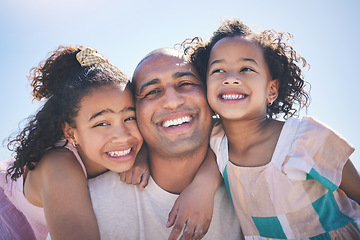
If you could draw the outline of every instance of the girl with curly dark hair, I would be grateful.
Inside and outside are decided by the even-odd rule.
[[[207,96],[209,104],[222,122],[213,129],[210,144],[217,157],[218,166],[226,182],[244,233],[245,239],[307,239],[311,238],[322,239],[360,239],[360,176],[349,159],[354,149],[345,140],[324,124],[310,117],[294,118],[297,114],[296,105],[300,109],[309,105],[309,94],[305,89],[306,85],[301,70],[308,63],[286,42],[291,35],[270,30],[258,33],[253,31],[239,20],[227,20],[215,31],[208,43],[195,38],[186,46],[186,50],[207,86]],[[281,115],[286,121],[278,120]]]
[[[52,239],[100,239],[99,231],[94,212],[91,204],[87,187],[87,179],[91,178],[110,170],[117,172],[123,172],[129,170],[132,166],[143,141],[138,129],[135,116],[135,109],[128,79],[126,75],[93,49],[80,47],[64,47],[60,46],[45,62],[32,69],[30,76],[34,99],[39,100],[44,99],[44,104],[19,135],[9,143],[9,147],[15,150],[15,161],[8,162],[9,166],[7,170],[1,172],[0,187],[1,203],[5,203],[21,216],[26,218],[32,229],[33,233],[22,227],[11,211],[5,217],[1,217],[1,235],[10,238],[31,239],[31,235],[37,239],[46,239],[48,229]]]

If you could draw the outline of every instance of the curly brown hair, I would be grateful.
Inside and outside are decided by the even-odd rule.
[[[296,114],[299,111],[294,108],[295,103],[300,108],[307,107],[310,103],[310,97],[309,92],[305,89],[306,85],[311,86],[304,79],[301,68],[310,67],[304,58],[297,53],[287,42],[292,38],[292,34],[277,32],[274,30],[266,30],[259,33],[252,31],[249,27],[236,18],[235,20],[225,20],[221,26],[215,31],[209,41],[204,41],[198,37],[185,40],[181,45],[184,50],[186,55],[190,56],[191,61],[199,73],[202,80],[206,83],[206,77],[208,69],[208,63],[211,51],[214,45],[220,40],[224,38],[243,37],[249,40],[256,42],[263,50],[264,57],[269,69],[272,79],[279,79],[279,91],[278,96],[271,106],[267,106],[267,117],[270,118],[278,117],[281,113],[285,119]]]
[[[45,103],[35,115],[28,118],[28,122],[25,128],[15,137],[8,142],[8,149],[14,152],[15,162],[7,169],[7,173],[14,181],[24,173],[25,166],[32,171],[37,163],[47,150],[57,148],[56,144],[65,137],[62,129],[64,122],[75,128],[75,123],[74,119],[77,115],[80,106],[80,102],[83,97],[91,91],[97,88],[105,86],[122,85],[129,83],[129,78],[121,71],[107,61],[99,63],[86,67],[82,67],[76,58],[76,54],[85,48],[81,46],[76,47],[70,46],[61,46],[51,53],[46,60],[30,70],[29,79],[33,88],[33,98],[40,101],[45,98]]]

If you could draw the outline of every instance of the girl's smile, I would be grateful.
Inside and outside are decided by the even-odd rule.
[[[71,128],[72,134],[77,145],[76,147],[80,154],[88,172],[89,177],[93,177],[100,174],[108,169],[117,172],[122,172],[131,168],[135,160],[136,155],[141,147],[143,141],[137,126],[135,115],[135,109],[130,90],[119,86],[109,86],[97,89],[84,96],[80,103],[80,109],[75,119],[76,124],[76,128]]]
[[[209,103],[213,110],[223,118],[236,119],[240,119],[246,116],[253,118],[257,118],[261,116],[266,116],[266,108],[269,95],[269,89],[272,82],[268,67],[263,55],[262,49],[256,43],[240,37],[227,37],[217,42],[212,49],[210,55],[207,76],[207,94]]]

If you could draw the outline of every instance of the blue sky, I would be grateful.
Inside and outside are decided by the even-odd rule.
[[[32,101],[29,83],[26,78],[31,67],[35,66],[47,57],[49,52],[61,45],[81,45],[94,47],[130,76],[139,60],[150,51],[160,47],[170,47],[189,37],[199,36],[207,40],[213,31],[217,28],[223,19],[236,17],[258,30],[272,29],[293,33],[293,47],[311,63],[311,70],[305,73],[305,79],[311,83],[312,88],[311,92],[312,100],[308,114],[324,122],[334,129],[356,147],[360,149],[360,114],[359,99],[360,81],[358,75],[359,70],[360,40],[359,26],[360,22],[360,1],[356,0],[335,1],[331,0],[304,0],[300,1],[288,0],[255,0],[251,1],[239,0],[204,1],[188,0],[179,1],[163,0],[142,1],[130,0],[104,0],[100,1],[88,0],[33,0],[29,1],[19,0],[0,0],[0,70],[1,74],[0,101],[1,116],[0,121],[0,139],[2,143],[12,132],[17,132],[19,123],[37,110],[40,104]],[[1,144],[0,151],[0,161],[9,158],[11,153]],[[359,149],[350,157],[360,171],[360,151]]]

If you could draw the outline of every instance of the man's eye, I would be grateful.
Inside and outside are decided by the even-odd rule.
[[[157,89],[153,89],[155,90],[151,90],[150,92],[146,93],[144,97],[142,98],[148,98],[153,96],[159,93],[161,91]]]
[[[182,82],[178,85],[181,87],[190,86],[197,85],[195,83],[191,82]]]

